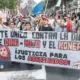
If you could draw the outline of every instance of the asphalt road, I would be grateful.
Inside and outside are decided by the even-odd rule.
[[[49,67],[45,67],[46,69],[46,75],[45,77],[44,73],[45,75],[44,70],[40,70],[42,69],[42,66],[35,65],[31,67],[26,64],[22,64],[21,62],[21,64],[17,64],[13,66],[13,65],[10,64],[12,63],[6,63],[5,65],[5,69],[0,71],[0,77],[1,79],[0,80],[76,80],[80,80],[80,71],[78,70],[65,69],[61,68]],[[37,76],[35,78],[33,75]],[[38,75],[40,77],[36,78]],[[33,74],[34,73],[36,74]],[[46,76],[46,79],[45,78]]]
[[[80,80],[80,70],[76,70],[66,69],[60,68],[50,67],[46,67],[47,79],[48,80]]]
[[[40,79],[39,78],[40,75],[43,74],[45,73],[42,71],[42,67],[37,65],[32,66],[32,67],[26,64],[20,63],[22,64],[17,64],[13,65],[10,63],[6,63],[5,66],[6,67],[2,70],[0,70],[0,80],[42,80],[46,80],[44,78],[47,76],[42,75],[42,79],[40,76]],[[34,76],[39,76],[37,78]],[[40,71],[40,74],[39,73]]]

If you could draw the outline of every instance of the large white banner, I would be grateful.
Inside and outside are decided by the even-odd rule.
[[[8,60],[16,62],[25,63],[37,64],[42,65],[57,67],[67,68],[76,69],[80,69],[80,33],[73,33],[57,32],[30,32],[14,31],[0,30],[0,60]]]

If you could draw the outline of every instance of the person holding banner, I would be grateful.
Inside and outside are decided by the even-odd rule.
[[[24,27],[23,31],[32,31],[31,23],[30,22],[26,22]]]
[[[42,15],[40,22],[39,29],[39,31],[53,31],[53,29],[49,22],[47,18]]]
[[[60,25],[58,25],[55,27],[55,31],[62,32],[67,32],[66,23],[67,22],[63,19],[60,20]]]
[[[30,22],[26,22],[24,27],[23,31],[33,31],[32,28],[31,23]],[[30,68],[34,66],[33,64],[28,64],[26,65]]]
[[[9,24],[9,28],[12,30],[14,30],[18,31],[20,29],[16,28],[16,26],[14,22],[12,22]]]

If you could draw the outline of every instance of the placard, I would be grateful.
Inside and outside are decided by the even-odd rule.
[[[8,60],[16,62],[25,63],[37,64],[42,65],[57,67],[67,68],[76,69],[80,69],[80,33],[75,33],[59,32],[30,32],[18,31],[14,31],[0,30],[0,60]]]

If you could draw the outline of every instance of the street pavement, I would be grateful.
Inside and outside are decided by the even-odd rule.
[[[60,68],[50,67],[46,67],[47,79],[48,80],[80,80],[80,70],[76,70],[70,69]]]
[[[5,66],[6,67],[2,70],[0,70],[0,80],[46,80],[46,77],[45,72],[46,71],[42,70],[42,66],[35,65],[31,67],[26,64],[20,63],[21,64],[17,64],[13,66],[12,67],[11,63],[6,63]]]
[[[19,64],[21,65],[17,64],[13,66],[12,67],[11,63],[6,63],[5,65],[5,69],[1,70],[0,71],[0,80],[80,80],[80,70],[65,69],[63,68],[47,67],[46,66],[44,70],[44,66],[42,69],[42,66],[36,65],[35,65],[31,67],[26,64],[21,63]]]

